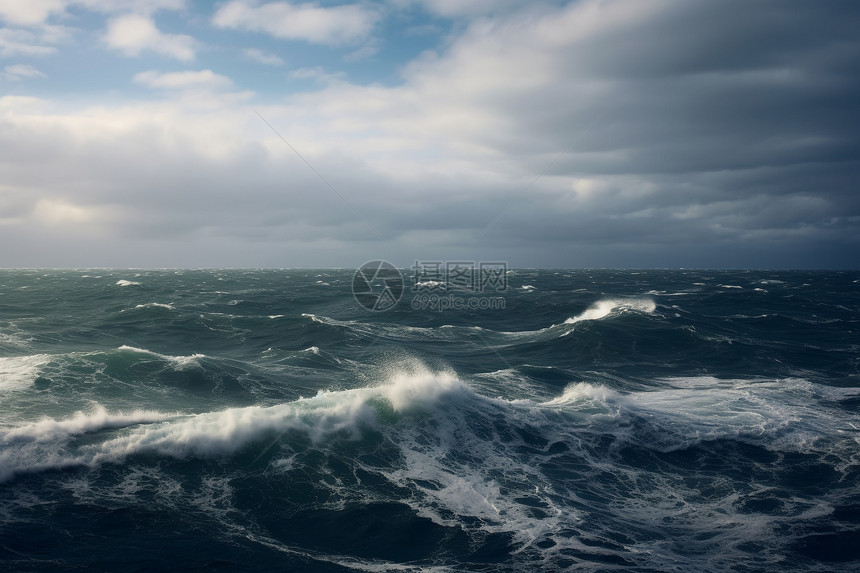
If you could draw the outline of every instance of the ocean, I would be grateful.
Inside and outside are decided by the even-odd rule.
[[[0,569],[7,571],[468,571],[857,571],[860,559],[860,272],[661,270],[509,270],[488,290],[415,278],[407,268],[393,298],[367,297],[354,270],[0,270]],[[371,296],[381,277],[366,277]]]

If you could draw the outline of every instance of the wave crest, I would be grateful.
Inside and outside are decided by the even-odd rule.
[[[612,298],[597,301],[579,315],[567,319],[564,324],[573,324],[581,321],[602,319],[617,311],[633,311],[648,314],[652,314],[656,309],[656,303],[650,298]]]
[[[9,391],[20,390],[33,384],[33,383],[39,375],[42,367],[52,359],[52,356],[47,354],[36,354],[34,355],[11,357],[0,357],[0,391]]]
[[[116,350],[129,352],[137,354],[143,354],[155,357],[168,362],[181,369],[195,366],[199,366],[199,359],[207,357],[206,355],[197,353],[186,356],[179,356],[167,355],[144,349],[131,346],[123,345]]]

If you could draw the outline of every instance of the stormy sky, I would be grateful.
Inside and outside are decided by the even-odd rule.
[[[415,261],[504,261],[519,267],[858,268],[860,247],[860,3],[853,0],[581,0],[572,2],[497,0],[390,0],[358,2],[135,0],[0,0],[0,267],[354,267],[373,258],[408,266]]]

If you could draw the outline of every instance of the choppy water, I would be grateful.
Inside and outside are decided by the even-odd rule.
[[[0,567],[12,571],[197,569],[328,571],[623,571],[834,571],[860,568],[860,272],[509,271],[504,309],[438,312],[412,309],[405,300],[388,312],[368,312],[356,303],[350,289],[354,271],[0,271]]]

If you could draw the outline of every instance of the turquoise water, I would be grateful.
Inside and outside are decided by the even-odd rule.
[[[369,312],[352,297],[353,270],[0,271],[0,566],[11,571],[213,569],[324,571],[783,571],[855,570],[860,564],[860,272],[508,270],[503,308],[437,311],[413,307],[408,271],[403,299],[391,311]]]

